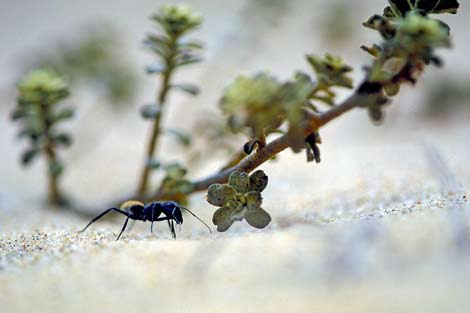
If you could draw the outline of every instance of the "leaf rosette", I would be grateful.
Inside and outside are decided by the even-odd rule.
[[[227,231],[235,221],[241,221],[244,219],[252,226],[259,229],[266,228],[271,221],[271,217],[268,212],[261,208],[262,200],[261,192],[266,188],[268,182],[268,178],[263,171],[259,170],[250,175],[244,173],[235,171],[230,175],[228,184],[214,184],[209,187],[207,196],[207,200],[210,204],[220,207],[214,214],[212,220],[218,231],[223,232]]]

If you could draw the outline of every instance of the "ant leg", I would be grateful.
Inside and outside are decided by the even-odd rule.
[[[171,229],[173,236],[174,239],[176,239],[176,234],[174,226],[174,223],[172,219],[171,222]]]
[[[126,219],[122,229],[117,238],[116,241],[120,239],[120,237],[124,231],[126,227],[129,220],[129,215]]]
[[[171,233],[174,239],[176,239],[176,234],[174,230],[173,221],[169,218],[167,218],[168,225]]]
[[[152,215],[151,222],[151,233],[153,233],[153,229],[154,217],[155,208],[152,207],[152,213],[151,217]]]
[[[168,218],[167,220],[168,226],[170,230],[171,233],[171,228],[170,219]]]
[[[128,218],[129,216],[130,215],[126,212],[116,208],[111,208],[106,210],[94,218],[80,231],[78,232],[84,232],[90,225],[98,220],[108,213],[112,211],[116,211],[117,212],[126,215]]]

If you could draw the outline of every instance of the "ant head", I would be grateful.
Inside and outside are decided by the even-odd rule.
[[[180,205],[177,203],[173,201],[168,201],[161,204],[162,208],[166,209],[168,213],[166,214],[170,213],[173,218],[176,222],[178,224],[183,224],[183,218]]]
[[[175,207],[174,211],[173,212],[173,217],[174,217],[177,224],[183,224],[183,218],[182,213],[179,207]]]

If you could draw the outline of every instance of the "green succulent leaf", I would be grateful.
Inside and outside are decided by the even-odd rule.
[[[310,99],[315,87],[310,77],[306,73],[297,72],[295,75],[293,80],[286,82],[283,86],[283,97],[287,114],[287,119],[289,122],[289,127],[287,133],[289,140],[289,145],[294,152],[299,152],[304,146],[304,113],[303,109],[308,105],[308,99]]]
[[[361,46],[361,49],[367,52],[371,55],[376,58],[379,57],[381,52],[382,52],[382,48],[379,46],[375,44],[371,47],[365,46],[366,45]]]
[[[41,150],[38,148],[28,148],[22,155],[21,160],[22,164],[26,166],[30,164],[34,159],[37,155],[38,156]]]
[[[54,135],[51,138],[54,143],[60,145],[67,147],[71,146],[73,141],[70,135],[64,133],[60,133],[62,134]]]
[[[280,127],[285,118],[285,108],[283,107],[281,89],[282,85],[276,78],[265,73],[261,73],[253,76],[239,76],[225,89],[219,104],[223,112],[228,118],[228,124],[230,129],[236,133],[248,130],[249,134],[252,139],[259,139]]]
[[[189,134],[185,133],[182,131],[174,129],[167,129],[166,132],[174,136],[183,147],[189,147],[191,144],[191,137]]]
[[[160,9],[160,11],[151,18],[161,26],[161,27],[168,35],[173,36],[179,36],[189,31],[197,28],[201,25],[202,21],[202,17],[198,14],[193,12],[188,6],[182,5],[167,5]]]
[[[36,141],[42,136],[42,134],[41,130],[36,127],[30,126],[23,128],[18,134],[17,136],[18,138],[29,137],[31,140]]]
[[[189,40],[183,39],[185,40],[181,40],[178,42],[178,46],[180,49],[189,50],[201,50],[204,48],[204,44],[202,42],[194,40]]]
[[[262,202],[262,197],[260,193],[256,191],[251,191],[245,194],[246,200],[246,206],[248,209],[249,210],[255,210],[259,208],[261,206]]]
[[[53,122],[59,122],[61,121],[70,119],[74,117],[75,111],[74,109],[70,108],[65,108],[56,113],[53,118]]]
[[[390,39],[394,37],[396,29],[395,25],[385,16],[383,16],[376,14],[371,17],[365,22],[363,24],[365,27],[378,31],[384,39]],[[401,16],[400,12],[393,15]]]
[[[14,110],[11,115],[11,119],[14,121],[21,119],[28,118],[26,117],[30,117],[35,114],[29,110],[20,107]]]
[[[267,187],[268,181],[268,176],[261,170],[256,170],[250,177],[250,190],[256,191],[256,192],[260,193]]]
[[[253,226],[259,228],[265,228],[271,219],[268,213],[261,209],[262,199],[261,193],[266,187],[268,179],[262,170],[258,170],[250,176],[248,174],[234,171],[229,178],[229,184],[214,184],[209,187],[207,196],[207,200],[210,204],[221,207],[213,214],[213,222],[217,227],[217,231],[225,231],[236,221],[241,221],[245,219]]]
[[[248,174],[243,172],[239,172],[235,171],[236,172],[231,173],[229,177],[229,183],[228,181],[229,186],[230,186],[235,189],[236,192],[243,194],[249,191],[250,187],[250,178]]]
[[[158,117],[161,113],[161,109],[159,105],[153,104],[148,104],[143,106],[142,106],[140,111],[141,115],[144,119],[154,119]]]
[[[177,163],[173,164],[172,164],[165,166],[165,169],[167,177],[169,177],[173,179],[181,179],[187,174],[187,170],[179,164]]]
[[[217,184],[213,184],[208,188],[207,199],[208,202],[213,205],[222,207],[235,197],[236,193],[235,189],[228,185]]]
[[[248,224],[256,228],[261,229],[262,229],[268,226],[271,221],[271,217],[268,212],[267,212],[261,208],[259,208],[255,210],[248,210],[245,216],[245,220],[249,223]]]
[[[149,35],[143,42],[144,47],[149,50],[156,54],[159,57],[164,60],[171,52],[167,47],[167,43],[161,44],[152,40],[151,35]]]
[[[199,56],[183,54],[176,62],[175,67],[178,67],[187,66],[199,63],[203,61],[203,58],[199,57]]]
[[[145,69],[146,69],[146,73],[150,75],[155,74],[160,74],[164,72],[165,72],[166,68],[164,65],[160,64],[150,64],[152,65],[147,65]]]
[[[325,54],[324,58],[321,58],[314,55],[307,55],[307,61],[311,64],[313,68],[316,73],[319,84],[331,87],[335,86],[340,87],[348,88],[349,89],[353,88],[353,80],[348,75],[352,71],[352,67],[346,65],[340,57],[334,56],[330,54]]]
[[[23,102],[37,103],[48,102],[44,104],[53,104],[58,102],[65,98],[69,95],[68,86],[63,78],[55,72],[47,69],[38,69],[29,73],[18,83],[19,99]]]
[[[61,175],[63,173],[64,169],[63,165],[59,161],[55,160],[56,161],[51,162],[49,166],[49,170],[51,174],[53,177],[57,177]]]
[[[161,200],[170,200],[178,202],[182,205],[186,205],[188,201],[188,194],[193,191],[193,184],[183,177],[187,174],[187,170],[179,164],[175,162],[175,164],[166,165],[164,168],[165,172],[165,176],[162,182],[160,192],[162,193]]]
[[[217,231],[222,232],[224,232],[228,230],[233,223],[234,222],[231,217],[230,210],[224,207],[222,207],[217,210],[214,212],[212,220],[213,224],[217,226]]]
[[[159,169],[162,165],[160,161],[155,159],[150,159],[152,160],[148,160],[146,166],[154,170],[155,170]]]
[[[197,96],[200,92],[200,88],[197,86],[193,84],[186,83],[184,84],[173,84],[172,83],[171,88],[178,89],[187,93],[193,96]]]

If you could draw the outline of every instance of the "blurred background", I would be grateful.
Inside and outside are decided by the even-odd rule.
[[[57,68],[70,80],[72,95],[67,102],[77,109],[77,115],[68,127],[74,136],[74,145],[60,153],[68,166],[63,177],[63,190],[87,212],[96,212],[134,192],[142,164],[150,125],[139,116],[139,107],[154,100],[159,78],[145,74],[145,67],[155,58],[143,48],[142,39],[154,28],[148,17],[161,6],[175,1],[0,0],[0,147],[0,303],[7,312],[27,312],[34,306],[42,311],[83,312],[82,297],[87,297],[87,311],[133,311],[150,312],[164,307],[170,312],[258,312],[360,312],[366,309],[379,312],[463,312],[468,308],[470,228],[468,199],[470,140],[470,72],[468,31],[470,11],[463,2],[459,14],[439,17],[452,26],[453,49],[438,51],[445,63],[442,69],[428,67],[416,87],[406,86],[388,109],[384,125],[374,127],[364,110],[357,110],[329,124],[322,132],[322,164],[306,164],[304,154],[295,155],[288,151],[262,167],[270,177],[270,185],[264,195],[264,208],[271,212],[273,222],[266,231],[257,232],[239,222],[227,234],[206,235],[193,220],[184,225],[179,241],[171,241],[163,226],[155,236],[149,235],[147,225],[136,225],[122,242],[112,243],[113,233],[120,229],[120,222],[94,225],[99,232],[81,236],[74,233],[87,221],[71,213],[47,211],[45,203],[45,165],[37,161],[28,170],[20,167],[19,156],[25,145],[16,139],[17,127],[9,118],[17,97],[15,83],[24,73],[40,64]],[[356,82],[363,76],[362,67],[372,59],[358,47],[378,41],[376,33],[360,26],[370,15],[381,12],[387,1],[305,0],[189,0],[185,2],[204,16],[203,27],[190,36],[205,42],[204,63],[179,71],[176,81],[196,82],[203,91],[197,98],[172,93],[164,123],[193,135],[195,143],[188,148],[170,136],[163,137],[158,153],[165,162],[180,162],[190,169],[189,178],[201,178],[223,165],[229,153],[244,143],[243,137],[232,136],[220,137],[216,130],[224,121],[216,105],[223,89],[236,75],[267,70],[285,80],[297,70],[311,71],[303,55],[331,53],[342,56],[353,67]],[[205,202],[201,193],[191,197],[191,207],[208,222],[214,208]],[[130,294],[135,301],[122,300]]]

